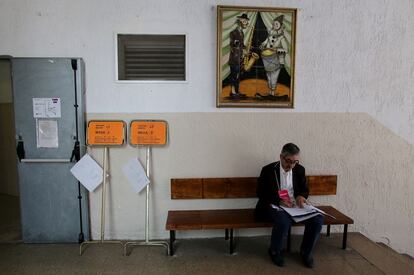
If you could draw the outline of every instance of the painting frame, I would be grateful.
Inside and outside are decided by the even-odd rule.
[[[230,6],[217,5],[217,9],[216,90],[216,107],[276,108],[294,108],[296,36],[297,9],[293,8]]]

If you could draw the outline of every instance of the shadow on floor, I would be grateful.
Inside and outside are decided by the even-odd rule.
[[[20,214],[19,197],[4,194],[0,194],[0,243],[10,243],[21,242],[21,229]]]

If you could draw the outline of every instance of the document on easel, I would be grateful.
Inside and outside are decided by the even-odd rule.
[[[96,161],[91,158],[88,154],[85,154],[72,168],[70,171],[81,184],[91,192],[92,192],[102,183],[103,179],[103,170]]]
[[[122,169],[124,174],[127,178],[131,185],[135,193],[138,193],[149,184],[150,181],[147,176],[145,172],[143,167],[140,162],[137,158],[132,158]]]

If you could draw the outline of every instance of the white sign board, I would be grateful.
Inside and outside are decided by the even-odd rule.
[[[60,98],[33,98],[33,114],[34,118],[60,118],[61,116],[61,102]]]

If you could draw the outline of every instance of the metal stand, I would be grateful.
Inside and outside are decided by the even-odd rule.
[[[77,66],[77,60],[72,58],[71,63],[72,67],[74,76],[74,81],[75,103],[74,105],[75,109],[75,124],[76,128],[75,141],[74,150],[73,148],[71,159],[69,160],[73,161],[74,158],[77,163],[80,159],[80,144],[79,140],[78,119],[78,106],[79,108],[77,97],[77,80],[76,76]],[[80,232],[78,238],[78,242],[80,243],[84,242],[83,224],[82,217],[82,196],[80,183],[81,182],[77,181],[78,185],[78,194],[79,210],[80,228]]]
[[[130,255],[128,254],[127,253],[127,249],[128,245],[133,246],[164,246],[167,250],[167,255],[169,255],[170,247],[169,248],[169,243],[165,241],[149,241],[149,197],[150,187],[149,183],[146,187],[146,212],[145,219],[146,217],[145,224],[145,241],[134,241],[126,242],[124,245],[124,255]],[[151,151],[151,147],[149,146],[147,147],[146,156],[146,174],[149,179],[150,177],[150,165]]]
[[[123,244],[122,241],[109,240],[105,240],[104,238],[105,230],[105,218],[106,196],[106,192],[107,174],[107,170],[108,170],[107,166],[108,147],[104,147],[103,160],[103,181],[102,190],[101,211],[101,236],[100,240],[92,241],[86,241],[80,244],[80,255],[82,255],[83,249],[83,247],[89,244],[97,244],[110,243]]]

